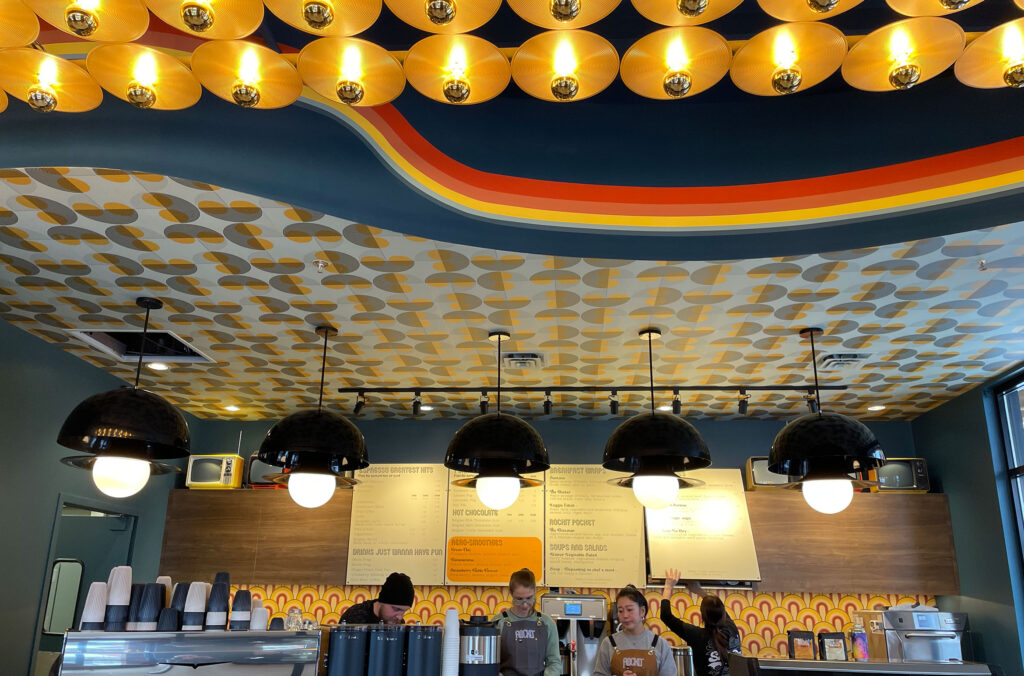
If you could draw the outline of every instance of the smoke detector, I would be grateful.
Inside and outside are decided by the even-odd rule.
[[[502,354],[502,364],[504,368],[526,370],[540,368],[544,366],[545,360],[542,354],[535,352],[510,352]]]
[[[825,371],[838,371],[858,368],[868,359],[869,355],[865,353],[854,353],[841,353],[825,354],[818,358],[818,365],[820,370]]]

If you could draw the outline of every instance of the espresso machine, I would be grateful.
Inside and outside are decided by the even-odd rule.
[[[563,662],[563,673],[572,676],[591,676],[601,639],[609,632],[608,620],[609,606],[609,599],[602,595],[592,595],[565,593],[548,593],[540,596],[540,610],[554,619],[559,629],[559,638],[563,646],[563,661],[567,657],[568,665]]]

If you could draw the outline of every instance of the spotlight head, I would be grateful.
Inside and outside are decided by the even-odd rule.
[[[481,415],[486,415],[488,411],[489,403],[489,398],[487,392],[483,391],[481,394],[479,401],[479,407]]]
[[[357,415],[361,412],[365,405],[365,394],[361,392],[357,394],[355,405],[353,409],[353,415]]]
[[[412,404],[412,412],[414,416],[419,415],[421,411],[422,403],[420,392],[415,392]]]
[[[739,390],[738,411],[739,415],[747,415],[750,396],[744,389]]]
[[[610,411],[611,415],[617,415],[619,410],[619,403],[617,390],[613,390],[609,396],[609,403]]]
[[[551,415],[552,406],[551,395],[550,391],[545,391],[545,397],[543,403],[543,409],[545,415]]]
[[[672,402],[672,413],[675,415],[679,415],[681,412],[681,401],[679,397],[679,391],[674,389],[674,394]]]
[[[805,398],[809,412],[813,414],[818,412],[818,403],[813,390],[808,390],[808,391],[804,398]]]

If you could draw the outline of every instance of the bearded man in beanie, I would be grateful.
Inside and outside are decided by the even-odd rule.
[[[409,611],[414,602],[414,588],[409,576],[398,572],[392,572],[387,578],[376,600],[368,600],[351,606],[341,617],[341,622],[352,624],[375,624],[382,623],[392,625],[404,624],[404,614]]]

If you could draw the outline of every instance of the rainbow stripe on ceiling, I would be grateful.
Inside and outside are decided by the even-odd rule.
[[[1011,193],[1024,187],[1024,136],[925,159],[864,170],[805,179],[744,185],[672,187],[640,187],[568,183],[481,172],[442,153],[425,138],[391,104],[372,108],[352,108],[322,97],[306,87],[298,104],[317,109],[357,133],[385,165],[411,189],[446,207],[472,218],[543,227],[641,232],[647,230],[713,233],[767,232],[810,225],[858,221]],[[183,58],[202,41],[172,29],[153,17],[150,31],[138,41]],[[72,59],[81,58],[92,43],[72,40],[70,36],[44,26],[39,38],[51,52]],[[294,55],[296,49],[280,44],[283,53]]]

